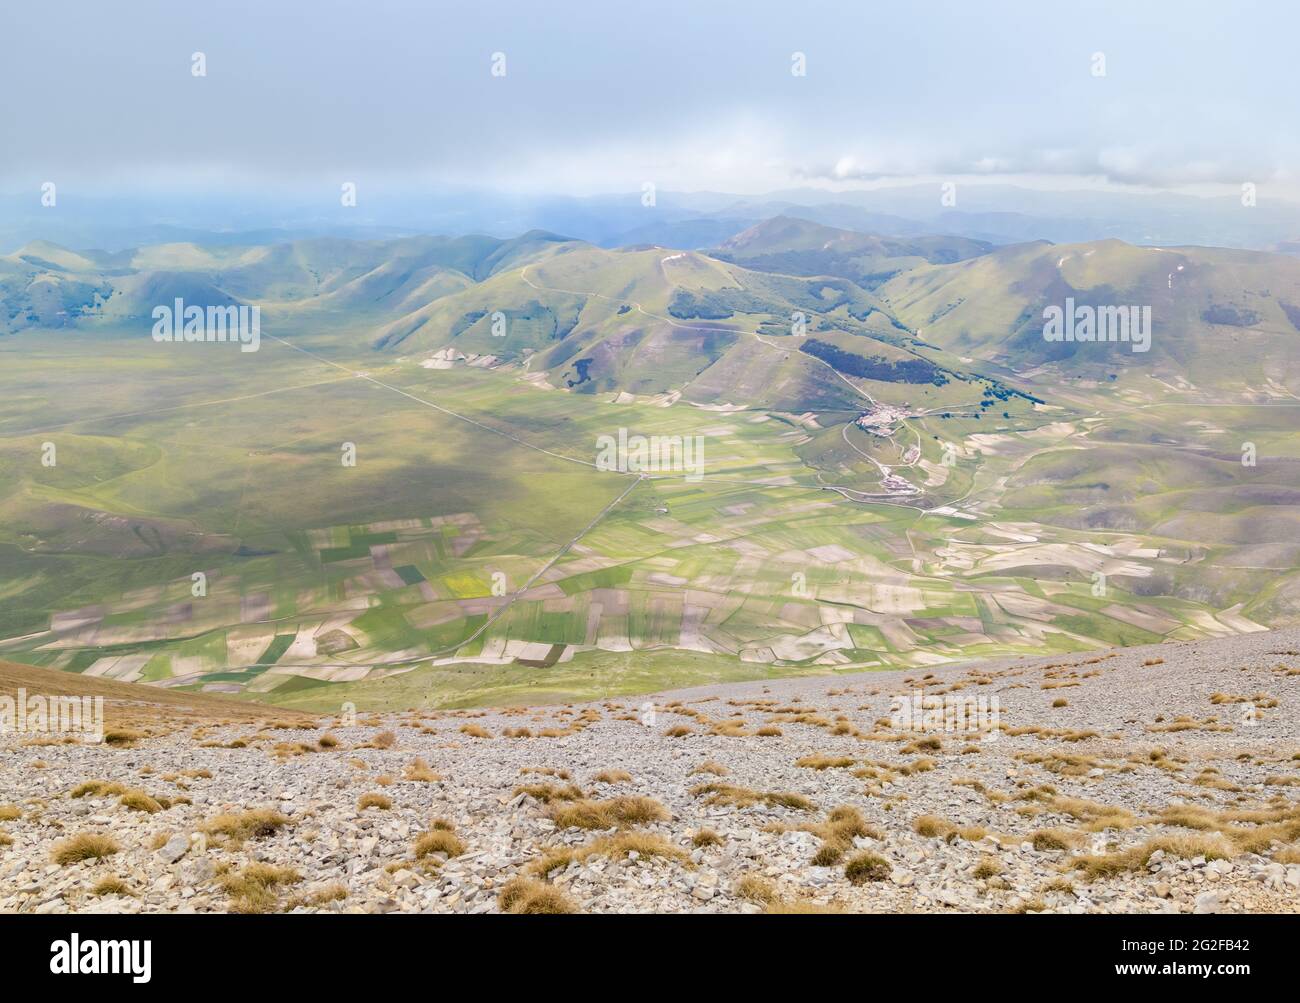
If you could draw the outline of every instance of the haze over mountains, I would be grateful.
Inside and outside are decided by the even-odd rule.
[[[161,243],[194,242],[206,245],[265,244],[321,236],[389,238],[427,233],[486,234],[506,239],[538,228],[609,247],[648,243],[690,249],[714,248],[755,223],[784,214],[835,227],[900,237],[946,234],[999,244],[1039,240],[1071,242],[1113,238],[1139,244],[1197,244],[1258,249],[1286,249],[1300,239],[1300,207],[1259,190],[1256,206],[1244,207],[1240,198],[1104,191],[1041,191],[1004,184],[962,184],[955,189],[955,205],[943,202],[937,183],[848,192],[806,188],[777,191],[760,196],[659,190],[653,206],[643,204],[643,192],[576,197],[511,195],[472,189],[430,192],[362,187],[357,208],[339,207],[337,190],[193,197],[185,194],[113,192],[110,197],[61,189],[57,209],[44,208],[28,193],[0,195],[0,251],[12,251],[33,240],[44,239],[72,247],[119,249]]]

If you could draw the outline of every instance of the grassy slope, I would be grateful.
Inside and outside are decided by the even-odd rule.
[[[835,670],[816,661],[826,641],[854,666],[923,665],[930,659],[1190,637],[1225,628],[1208,617],[1232,605],[1266,623],[1297,615],[1294,437],[1283,409],[1184,409],[1187,395],[1128,366],[1112,381],[1079,368],[1040,379],[1050,409],[1017,397],[976,409],[991,383],[954,378],[942,387],[858,381],[856,391],[773,326],[791,307],[807,304],[836,344],[915,351],[869,295],[662,250],[600,252],[539,237],[509,245],[408,246],[400,267],[327,242],[219,262],[245,292],[321,295],[268,308],[264,332],[474,419],[470,425],[267,338],[258,354],[159,350],[139,325],[22,332],[0,342],[0,636],[43,630],[52,614],[84,608],[92,623],[48,649],[10,642],[6,653],[80,671],[111,655],[134,677],[196,687],[208,679],[300,705],[326,706],[351,692],[368,700],[498,701],[642,691],[725,676]],[[597,436],[618,431],[706,436],[709,475],[700,485],[669,478],[645,484],[553,566],[544,590],[522,598],[460,655],[480,659],[516,643],[632,645],[643,650],[584,652],[547,670],[476,663],[300,689],[301,673],[341,679],[388,659],[454,649],[484,622],[493,574],[504,573],[514,589],[533,575],[627,483],[562,459],[591,460]],[[891,290],[905,317],[957,293],[994,298],[952,309],[924,331],[937,361],[956,370],[976,340],[958,315],[993,318],[978,347],[996,357],[1001,312],[1026,306],[996,284],[1017,270],[1093,291],[1150,271],[1148,251],[1107,244],[1071,249],[1019,248],[916,274]],[[464,309],[482,310],[509,296],[520,315],[504,342],[552,361],[591,354],[593,379],[570,394],[522,381],[522,368],[425,370],[416,363]],[[366,336],[394,296],[403,304],[435,287],[455,308],[379,353]],[[974,519],[847,501],[827,487],[879,490],[872,457],[926,488],[924,506],[952,505]],[[701,298],[729,290],[775,306],[718,320],[666,320],[681,289]],[[913,419],[891,440],[848,427],[870,396],[937,412]],[[1213,276],[1212,290],[1257,289],[1245,258],[1178,251]],[[780,666],[663,647],[678,644],[689,603],[707,636],[745,657],[780,657]],[[451,338],[467,352],[496,349],[482,317]],[[576,303],[579,324],[553,347],[547,327]],[[1245,471],[1233,457],[1248,436],[1267,462]],[[188,576],[197,567],[209,574],[210,595],[192,603]],[[1106,601],[1090,596],[1089,574],[1103,567],[1112,578]],[[209,267],[199,249],[175,249],[158,260]],[[1270,312],[1241,337],[1270,337],[1278,316]],[[648,394],[684,387],[684,400],[666,408]],[[59,467],[39,466],[42,442],[58,444]],[[343,441],[359,446],[355,470],[337,463]],[[746,403],[732,414],[690,404]],[[320,637],[327,647],[314,656],[300,642]]]

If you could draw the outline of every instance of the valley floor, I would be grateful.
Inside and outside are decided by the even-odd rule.
[[[493,912],[504,911],[662,912],[857,911],[884,912],[1296,912],[1300,901],[1300,627],[1209,641],[846,676],[735,683],[586,704],[526,708],[363,714],[356,721],[271,710],[260,723],[211,703],[196,713],[109,697],[110,744],[55,743],[12,734],[0,739],[0,912],[209,911]],[[891,718],[891,701],[923,687],[927,696],[997,698],[997,721],[981,733],[907,731]]]

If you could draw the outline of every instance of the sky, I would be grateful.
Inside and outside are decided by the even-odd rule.
[[[30,191],[48,180],[103,194],[134,189],[261,190],[340,181],[396,185],[466,185],[577,195],[636,190],[649,180],[663,190],[757,193],[799,186],[847,188],[975,178],[1051,188],[1112,187],[1226,193],[1249,181],[1289,199],[1300,197],[1300,71],[1294,52],[1300,9],[1291,3],[1121,2],[918,2],[747,0],[418,3],[413,0],[215,0],[211,2],[66,0],[4,1],[0,52],[0,192]],[[207,76],[192,75],[193,53],[204,53]],[[796,53],[803,53],[807,75],[792,74]],[[505,74],[492,75],[495,53],[504,53]]]

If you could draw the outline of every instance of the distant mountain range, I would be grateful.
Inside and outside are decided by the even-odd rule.
[[[1204,247],[1149,248],[1111,239],[1063,246],[1042,241],[1000,246],[959,236],[878,236],[780,215],[746,228],[707,253],[646,243],[612,250],[539,229],[508,240],[486,236],[400,238],[383,241],[318,238],[256,247],[169,244],[117,251],[74,251],[40,240],[0,258],[0,333],[36,326],[145,324],[155,306],[179,299],[198,306],[256,302],[270,315],[335,325],[342,317],[374,351],[479,358],[486,365],[520,363],[537,379],[583,392],[670,393],[687,386],[700,402],[751,400],[760,386],[777,397],[772,406],[822,406],[854,396],[825,366],[798,366],[796,375],[774,344],[800,350],[790,333],[806,333],[850,358],[850,370],[885,364],[929,381],[978,368],[1025,373],[1039,365],[1069,362],[1073,372],[1100,375],[1140,363],[1152,378],[1249,394],[1282,385],[1300,360],[1300,262],[1292,255]],[[1079,307],[1150,307],[1154,329],[1150,358],[1044,339],[1044,310],[1069,303]],[[1237,355],[1234,367],[1221,366],[1223,351]]]
[[[42,208],[38,192],[0,195],[0,251],[11,251],[37,238],[68,246],[116,249],[184,241],[214,246],[266,244],[326,236],[377,240],[432,233],[452,235],[487,234],[504,239],[539,228],[606,247],[653,243],[689,249],[714,247],[757,223],[783,214],[844,229],[904,237],[945,234],[998,244],[1043,240],[1061,243],[1112,238],[1143,245],[1192,244],[1293,252],[1300,235],[1300,206],[1271,199],[1266,185],[1259,187],[1256,205],[1246,207],[1238,197],[1203,198],[1165,193],[1122,193],[1111,191],[1042,191],[1006,185],[960,185],[945,202],[938,184],[846,191],[804,188],[750,196],[723,193],[659,191],[648,206],[641,191],[584,197],[528,196],[473,190],[428,192],[387,190],[362,184],[357,207],[340,207],[336,190],[232,196],[170,194],[97,196],[61,188],[56,207]]]

